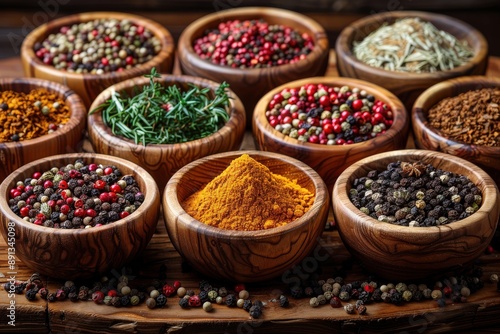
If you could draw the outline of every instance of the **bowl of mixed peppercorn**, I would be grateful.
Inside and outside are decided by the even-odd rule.
[[[341,76],[356,78],[374,83],[388,89],[400,98],[409,111],[419,94],[429,87],[444,80],[469,75],[483,75],[486,71],[488,59],[488,44],[481,32],[464,22],[449,16],[430,12],[412,11],[388,11],[367,16],[347,26],[338,36],[335,47],[337,68]]]
[[[153,68],[150,74],[125,81],[110,87],[101,93],[92,104],[88,119],[88,135],[95,152],[121,157],[140,165],[153,176],[162,192],[170,177],[180,168],[192,161],[211,154],[240,149],[245,130],[245,112],[240,100],[225,82],[218,83],[205,79],[188,76],[161,75]]]
[[[490,176],[476,165],[461,158],[441,152],[411,149],[381,153],[356,162],[342,173],[335,184],[332,196],[333,212],[342,241],[355,258],[370,272],[387,279],[409,280],[432,278],[446,274],[460,275],[471,266],[489,245],[494,235],[500,214],[498,188]]]
[[[152,67],[156,67],[161,72],[170,73],[173,67],[175,46],[170,32],[161,25],[147,18],[127,13],[111,12],[90,12],[76,14],[58,18],[40,26],[28,34],[24,40],[21,49],[21,58],[26,76],[45,79],[67,85],[79,94],[88,108],[99,93],[111,85],[127,79],[149,73]]]
[[[78,151],[82,146],[86,123],[87,110],[81,98],[73,91],[67,87],[57,83],[35,78],[1,78],[0,83],[0,181],[4,179],[12,172],[27,163],[47,156]]]
[[[356,79],[336,77],[313,77],[287,83],[268,92],[256,105],[253,116],[253,132],[257,148],[261,150],[281,153],[295,158],[307,164],[317,171],[331,191],[336,179],[345,168],[362,158],[378,153],[405,148],[409,127],[409,117],[403,104],[397,97],[385,89],[370,83]]]
[[[154,179],[144,169],[129,161],[115,157],[91,153],[73,153],[46,157],[26,164],[9,175],[0,185],[0,227],[1,233],[12,252],[25,265],[36,272],[56,278],[73,279],[93,277],[113,269],[120,269],[142,251],[151,239],[157,224],[160,208],[160,194]]]
[[[266,92],[286,82],[312,76],[322,75],[326,72],[329,56],[329,48],[328,39],[323,27],[308,16],[283,9],[264,7],[247,7],[224,10],[204,16],[190,24],[182,33],[178,42],[178,57],[181,70],[185,74],[207,78],[218,82],[227,81],[244,104],[249,122],[256,103]]]

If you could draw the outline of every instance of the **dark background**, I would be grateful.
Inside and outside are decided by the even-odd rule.
[[[58,17],[80,12],[93,11],[111,11],[130,12],[150,18],[165,26],[172,34],[176,40],[187,25],[203,15],[224,9],[248,6],[267,6],[284,8],[300,12],[313,18],[324,27],[328,34],[332,48],[340,31],[350,23],[364,16],[382,11],[403,10],[417,10],[441,13],[457,18],[470,24],[483,33],[489,44],[490,55],[500,56],[500,1],[496,0],[310,0],[293,1],[277,0],[174,0],[167,1],[157,0],[138,1],[134,0],[107,1],[99,0],[0,0],[0,58],[5,58],[18,56],[21,43],[25,35],[39,25]]]

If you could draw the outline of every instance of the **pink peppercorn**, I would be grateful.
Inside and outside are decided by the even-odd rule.
[[[206,59],[215,64],[237,68],[249,68],[268,67],[297,62],[305,58],[314,48],[314,40],[306,33],[301,33],[289,27],[282,25],[271,25],[263,20],[230,20],[219,23],[217,27],[208,31],[201,37],[194,41],[193,49],[202,59]]]

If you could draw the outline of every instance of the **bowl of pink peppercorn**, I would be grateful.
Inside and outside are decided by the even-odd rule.
[[[404,148],[406,144],[409,128],[409,117],[403,104],[394,94],[379,86],[357,79],[334,77],[313,77],[287,83],[272,90],[259,100],[255,108],[252,120],[253,133],[258,150],[278,152],[295,158],[309,165],[321,176],[331,191],[336,180],[343,170],[358,160],[374,154]]]
[[[328,38],[322,26],[307,16],[283,9],[260,7],[247,7],[245,8],[230,9],[207,15],[191,23],[182,33],[178,42],[178,57],[181,70],[185,74],[207,78],[217,82],[227,81],[233,90],[241,99],[245,107],[248,121],[250,120],[256,103],[267,91],[287,82],[313,76],[324,75],[328,64],[329,52]]]
[[[31,162],[17,169],[4,179],[0,186],[0,231],[7,244],[15,249],[15,255],[30,269],[41,274],[60,279],[70,279],[87,278],[108,272],[113,269],[120,269],[143,251],[151,239],[157,224],[160,211],[160,193],[155,181],[147,171],[132,162],[116,157],[92,153],[72,153],[51,156]]]

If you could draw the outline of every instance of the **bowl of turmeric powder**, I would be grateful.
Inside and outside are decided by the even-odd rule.
[[[30,78],[0,78],[0,181],[4,179],[13,171],[32,161],[48,156],[78,151],[82,144],[86,123],[86,109],[81,98],[73,91],[63,85],[45,80]]]
[[[199,159],[185,166],[175,173],[166,185],[162,200],[164,219],[169,236],[174,246],[184,259],[196,270],[211,277],[241,282],[256,282],[278,277],[309,254],[316,245],[325,225],[329,209],[329,193],[322,179],[312,168],[293,158],[276,153],[249,150],[220,153]]]

